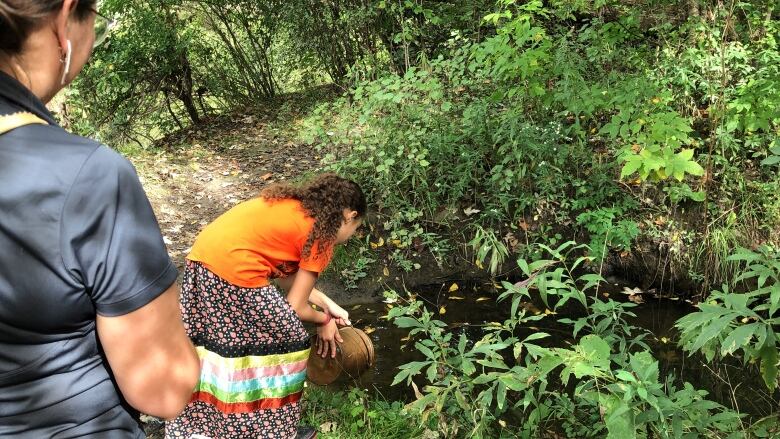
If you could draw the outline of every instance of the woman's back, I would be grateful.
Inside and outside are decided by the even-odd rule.
[[[113,151],[90,140],[69,134],[57,126],[43,105],[14,79],[0,73],[0,116],[25,110],[52,124],[20,127],[0,136],[0,437],[98,437],[102,436],[143,437],[133,412],[123,401],[103,358],[96,333],[96,313],[108,316],[125,314],[148,302],[175,281],[176,271],[169,261],[152,211],[130,164]]]
[[[204,229],[197,238],[187,259],[201,262],[212,271],[232,283],[249,288],[255,288],[267,286],[270,279],[287,276],[296,272],[300,268],[316,272],[322,271],[330,259],[331,248],[322,249],[324,255],[317,254],[320,249],[316,246],[308,257],[302,257],[302,251],[313,226],[314,219],[306,216],[299,201],[289,199],[270,202],[260,197],[240,203],[222,215]]]

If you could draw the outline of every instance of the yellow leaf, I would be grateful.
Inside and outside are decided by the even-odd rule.
[[[356,305],[352,307],[351,310],[356,310],[360,308],[361,308],[362,305]]]
[[[446,313],[446,309],[445,306],[441,306],[439,310],[439,314],[442,315]]]
[[[375,243],[371,242],[370,245],[372,249],[377,249],[378,247],[382,247],[384,244],[384,239],[381,237],[380,237],[378,242]]]
[[[394,239],[390,241],[391,243],[392,244],[397,247],[400,247],[402,243],[401,240],[397,239]]]
[[[661,102],[661,101],[658,97],[654,97],[652,100],[653,105],[654,104],[657,104]]]
[[[544,314],[547,315],[553,315],[557,314],[557,313],[551,310],[547,309],[545,309]]]
[[[388,268],[384,266],[383,273],[385,277],[389,277],[390,273]]]
[[[498,322],[492,321],[494,322],[488,322],[487,325],[490,326],[501,327],[502,325]]]
[[[452,295],[454,296],[449,296],[448,299],[453,300],[464,300],[465,298],[466,297],[458,296]]]
[[[497,421],[502,428],[506,428],[507,424],[506,421],[502,420]]]
[[[374,332],[375,332],[375,328],[371,327],[372,326],[368,326],[362,329],[365,334],[370,334]]]
[[[408,334],[407,336],[401,339],[400,340],[400,341],[405,342],[410,340],[410,336]]]
[[[479,260],[475,260],[475,265],[480,269],[484,269],[484,267],[481,261]]]
[[[395,306],[393,305],[388,303],[387,305],[386,303],[386,307],[389,309],[391,309]]]
[[[197,163],[191,163],[190,166],[193,170],[198,171],[200,169],[200,165]]]
[[[665,344],[669,342],[670,340],[666,337],[661,337],[660,342],[661,340],[661,343]]]
[[[488,297],[483,297],[485,296],[481,297],[480,297],[476,299],[476,302],[480,302],[490,300],[490,298]]]
[[[449,288],[448,292],[454,292],[458,290],[459,289],[459,285],[458,287],[457,283],[453,283]]]

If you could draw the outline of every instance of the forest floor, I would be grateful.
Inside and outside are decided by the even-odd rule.
[[[253,114],[223,117],[209,122],[198,128],[188,129],[165,138],[156,149],[129,152],[130,159],[135,166],[156,214],[170,255],[179,268],[183,267],[184,259],[200,229],[236,204],[257,196],[263,188],[272,183],[295,178],[319,168],[319,158],[310,146],[298,144],[269,130],[268,118]]]

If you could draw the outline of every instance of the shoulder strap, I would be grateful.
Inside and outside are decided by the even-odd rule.
[[[37,124],[48,125],[46,121],[31,113],[27,112],[20,112],[0,117],[0,135],[4,134],[12,130],[25,125]]]

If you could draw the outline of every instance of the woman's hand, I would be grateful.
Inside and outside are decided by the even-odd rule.
[[[332,318],[327,324],[321,326],[317,325],[317,339],[316,343],[317,351],[317,355],[321,355],[324,359],[330,353],[331,358],[335,358],[336,352],[336,342],[343,343],[343,339],[340,335],[336,322],[336,318]]]
[[[325,304],[324,311],[332,316],[332,317],[336,322],[338,326],[351,326],[351,323],[349,319],[349,313],[330,299],[328,299]]]

